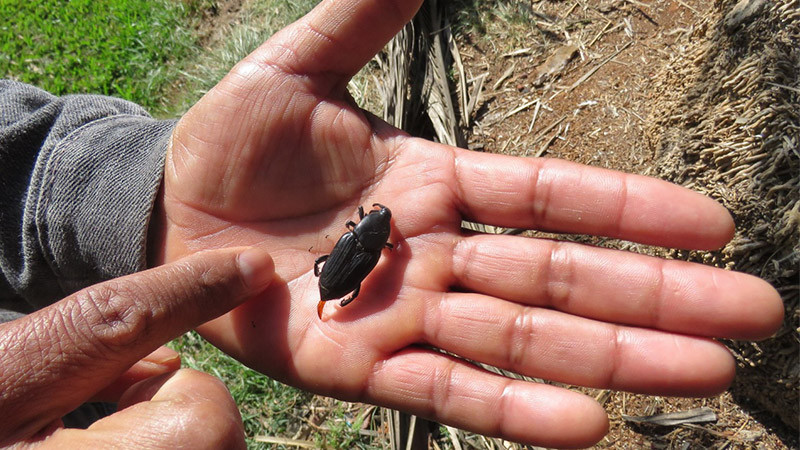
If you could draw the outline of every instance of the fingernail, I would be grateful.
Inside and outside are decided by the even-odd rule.
[[[262,250],[253,247],[246,250],[239,254],[237,261],[243,279],[248,286],[254,290],[260,290],[265,288],[271,281],[273,277],[274,271],[272,260],[267,253]]]
[[[176,360],[180,361],[180,355],[173,350],[165,346],[161,346],[153,352],[143,358],[143,360],[154,364],[161,365],[168,365]]]

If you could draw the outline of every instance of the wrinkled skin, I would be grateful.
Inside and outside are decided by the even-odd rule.
[[[208,374],[180,368],[180,357],[176,352],[160,345],[202,323],[219,316],[264,290],[274,276],[272,261],[262,250],[238,248],[198,253],[174,263],[88,287],[48,307],[19,319],[0,325],[0,430],[0,446],[16,448],[191,448],[196,449],[245,448],[242,421],[235,403],[223,383]],[[87,401],[117,402],[118,411],[93,423],[88,429],[64,429],[61,417]]]
[[[412,138],[358,109],[346,92],[347,81],[412,17],[420,2],[388,0],[329,0],[269,40],[240,63],[178,122],[168,154],[163,188],[152,230],[150,261],[157,265],[206,249],[244,245],[258,245],[274,258],[277,278],[263,294],[199,329],[212,343],[257,370],[285,382],[317,393],[394,407],[477,432],[545,446],[588,446],[602,438],[608,427],[606,414],[593,399],[556,387],[507,379],[415,344],[426,344],[469,358],[530,375],[571,384],[665,395],[705,396],[725,390],[734,375],[734,361],[725,348],[709,337],[757,339],[773,334],[783,317],[779,296],[767,283],[750,276],[707,267],[568,243],[504,236],[470,236],[459,229],[462,218],[503,226],[600,235],[665,246],[698,249],[717,249],[732,237],[733,221],[722,207],[708,198],[662,181],[549,159],[517,158],[471,152]],[[358,301],[343,309],[332,307],[320,321],[315,311],[318,295],[312,261],[329,251],[359,204],[391,203],[396,250],[384,256],[363,285]]]

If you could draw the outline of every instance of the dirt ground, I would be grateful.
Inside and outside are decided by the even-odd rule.
[[[644,172],[654,161],[656,151],[648,137],[648,117],[652,114],[653,79],[680,49],[676,42],[682,34],[688,32],[696,17],[711,6],[705,2],[687,0],[683,1],[651,2],[649,7],[639,6],[640,2],[601,1],[578,7],[581,2],[538,2],[534,19],[544,11],[534,31],[518,31],[531,35],[525,48],[482,48],[478,45],[465,45],[461,50],[463,61],[475,74],[487,72],[484,110],[480,112],[470,140],[470,148],[516,155],[555,157],[630,172]],[[542,67],[547,67],[548,57],[566,45],[574,45],[577,50],[565,68],[538,87],[533,86]],[[518,108],[540,98],[544,98],[539,109],[535,103],[517,113]]]

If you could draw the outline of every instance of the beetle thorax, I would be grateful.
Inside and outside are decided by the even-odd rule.
[[[355,228],[354,232],[360,244],[368,251],[380,251],[384,246],[388,240],[391,229],[390,223],[391,213],[386,207],[379,210],[374,210],[367,214]]]

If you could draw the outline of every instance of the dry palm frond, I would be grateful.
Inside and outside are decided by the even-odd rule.
[[[449,25],[444,17],[443,8],[436,0],[430,0],[425,2],[415,17],[387,46],[384,52],[376,58],[382,73],[383,116],[386,121],[414,135],[434,138],[440,142],[456,146],[464,147],[466,143],[463,132],[468,112],[464,112],[461,121],[451,95],[452,90],[447,75],[456,48],[449,31]],[[479,93],[468,94],[466,76],[460,63],[460,57],[456,56],[460,68],[459,95],[464,110]]]
[[[661,74],[663,97],[668,103],[656,108],[655,131],[662,151],[657,174],[719,199],[734,215],[738,230],[734,240],[719,253],[675,253],[679,257],[702,261],[756,275],[772,283],[782,294],[787,311],[784,327],[775,338],[761,343],[729,342],[742,367],[734,389],[738,389],[796,429],[798,425],[798,389],[800,382],[797,346],[798,336],[794,326],[800,318],[798,276],[800,261],[800,47],[800,3],[796,0],[766,2],[736,28],[726,25],[736,2],[723,1],[702,21],[682,54]],[[742,0],[736,7],[749,2]]]
[[[443,5],[436,0],[427,0],[415,18],[397,35],[390,42],[383,53],[376,58],[382,73],[383,119],[413,135],[426,137],[429,126],[433,131],[431,137],[440,142],[459,147],[466,147],[464,131],[470,124],[470,117],[476,108],[481,95],[484,77],[480,76],[474,79],[471,91],[468,86],[468,79],[456,44],[450,31],[450,24],[444,13]],[[484,233],[520,234],[524,229],[508,229],[464,221],[462,226],[467,229]],[[457,75],[456,86],[452,87],[447,75],[452,64]],[[451,92],[457,92],[458,103],[453,101]],[[421,83],[418,74],[424,74]]]
[[[442,30],[448,29],[444,21],[443,11],[435,0],[425,2],[413,20],[402,29],[390,42],[383,53],[376,58],[382,74],[383,120],[416,136],[433,137],[441,143],[464,147],[466,142],[464,138],[451,96],[447,72],[448,62],[445,57],[455,45],[448,32],[445,36]],[[432,426],[428,421],[409,414],[382,408],[381,416],[390,431],[390,449],[397,450],[427,447],[427,435]],[[466,90],[466,80],[462,70],[462,88]],[[432,127],[434,135],[428,136]],[[443,43],[449,44],[446,48]]]

